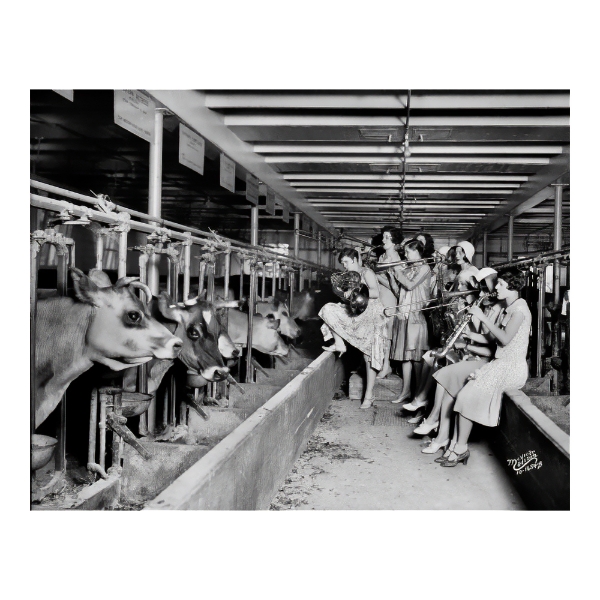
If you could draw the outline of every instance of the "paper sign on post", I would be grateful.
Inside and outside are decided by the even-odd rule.
[[[266,205],[266,212],[272,215],[275,215],[275,194],[271,189],[267,188]]]
[[[259,180],[251,174],[247,172],[246,179],[246,199],[251,202],[255,205],[259,205]]]
[[[184,124],[180,124],[179,129],[179,163],[193,170],[201,175],[204,175],[204,166],[205,144],[204,139]]]
[[[74,98],[74,90],[58,90],[54,89],[53,91],[54,91],[68,100],[72,102],[73,102]]]
[[[149,142],[151,141],[154,131],[154,124],[155,102],[145,94],[136,90],[114,90],[114,122],[125,129]]]
[[[229,158],[223,153],[221,153],[220,162],[220,185],[233,193],[235,192],[235,162]]]

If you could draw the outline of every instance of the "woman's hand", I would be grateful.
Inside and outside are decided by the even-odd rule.
[[[482,310],[477,306],[472,306],[467,309],[470,314],[477,318],[481,321],[481,320],[485,319],[485,316]]]

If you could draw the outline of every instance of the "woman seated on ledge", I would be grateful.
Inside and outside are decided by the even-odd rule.
[[[525,274],[513,267],[502,270],[498,273],[496,289],[503,310],[495,322],[478,307],[471,306],[468,311],[483,324],[497,341],[497,348],[494,360],[484,365],[471,374],[468,383],[457,393],[456,400],[448,393],[442,402],[440,424],[437,438],[432,441],[431,446],[435,451],[449,446],[442,459],[437,459],[443,467],[455,467],[460,461],[466,465],[470,454],[467,443],[474,422],[490,427],[498,426],[503,392],[509,389],[520,389],[526,382],[528,374],[526,359],[531,321],[531,314],[525,300],[519,297],[519,291],[524,287],[526,280]],[[453,406],[456,414],[454,443],[450,444],[449,433]],[[473,341],[482,342],[478,334],[468,334]]]
[[[328,303],[320,310],[319,315],[325,324],[322,328],[325,340],[333,338],[335,342],[334,346],[323,347],[325,351],[344,353],[346,349],[344,340],[361,351],[364,355],[367,371],[367,381],[363,401],[360,408],[367,409],[373,405],[373,389],[375,381],[376,372],[382,369],[384,362],[384,349],[390,345],[385,343],[388,336],[386,319],[383,313],[383,307],[379,299],[379,286],[374,272],[368,268],[360,266],[358,252],[350,248],[346,248],[340,253],[339,260],[346,271],[355,271],[361,274],[361,282],[368,287],[369,298],[366,310],[359,315],[352,315],[343,303]]]

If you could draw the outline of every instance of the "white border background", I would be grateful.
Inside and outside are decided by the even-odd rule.
[[[5,34],[2,40],[4,140],[2,150],[5,247],[3,309],[4,423],[2,439],[2,514],[6,597],[72,598],[177,597],[183,592],[222,598],[394,598],[409,595],[461,598],[483,594],[492,597],[581,598],[597,587],[592,582],[597,553],[596,447],[582,442],[598,439],[596,383],[598,313],[596,302],[598,220],[591,141],[599,139],[591,105],[597,101],[597,20],[574,2],[422,2],[408,7],[399,2],[236,2],[218,3],[42,2],[35,1],[4,10]],[[588,293],[586,320],[581,306],[572,313],[573,421],[572,509],[570,513],[413,511],[93,513],[29,512],[27,361],[28,220],[25,184],[29,176],[27,118],[30,88],[185,89],[433,89],[570,89],[572,94],[573,176],[575,203],[571,232],[574,281],[586,281],[589,290],[575,289],[574,306]]]

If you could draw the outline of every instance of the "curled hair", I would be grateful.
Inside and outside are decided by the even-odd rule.
[[[433,237],[427,233],[422,232],[417,235],[417,238],[421,236],[425,238],[424,250],[422,254],[423,258],[431,258],[435,250]]]
[[[404,238],[400,228],[395,227],[389,225],[382,227],[381,234],[382,237],[384,233],[389,232],[391,236],[392,241],[395,246],[397,246],[401,244]]]
[[[505,281],[509,290],[520,291],[526,284],[526,274],[522,271],[515,267],[508,267],[508,268],[500,270],[498,274],[498,279]]]
[[[457,249],[460,248],[463,252],[463,258],[464,262],[470,264],[470,261],[467,256],[464,250],[461,246],[452,246],[448,252],[446,256],[446,262],[450,264],[457,262]]]
[[[422,242],[418,240],[415,238],[416,239],[411,239],[406,242],[404,246],[404,250],[406,253],[406,250],[410,248],[410,249],[415,250],[419,253],[420,257],[423,257],[424,249],[425,248]]]
[[[358,261],[359,257],[359,255],[357,251],[352,248],[347,247],[341,250],[338,258],[338,262],[341,263],[343,258],[348,256],[351,260]]]

